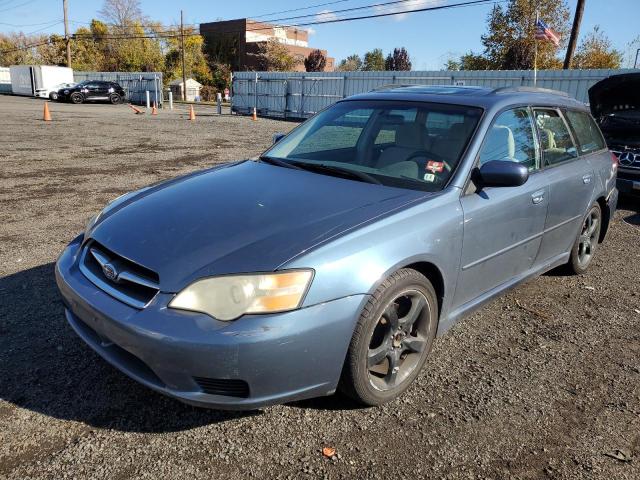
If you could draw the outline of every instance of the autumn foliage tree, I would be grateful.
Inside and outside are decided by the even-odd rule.
[[[534,65],[535,37],[535,28],[536,12],[561,38],[561,45],[557,48],[553,43],[546,41],[538,41],[537,67],[541,69],[561,68],[562,64],[557,55],[560,48],[565,44],[570,30],[569,9],[566,0],[509,0],[506,6],[495,5],[488,16],[487,23],[487,32],[480,38],[485,50],[480,54],[470,52],[462,56],[459,63],[461,69],[496,69],[500,70],[523,69],[533,69]]]
[[[260,52],[262,68],[267,71],[291,71],[298,65],[299,60],[293,56],[285,46],[276,39],[272,38],[262,44],[260,48]]]
[[[339,71],[357,71],[362,70],[363,66],[363,62],[359,55],[353,54],[344,59],[339,63],[338,68]]]
[[[622,61],[622,53],[612,47],[610,40],[596,25],[593,30],[587,34],[580,44],[577,50],[572,63],[574,68],[583,69],[615,69],[620,68]]]
[[[326,58],[319,49],[315,49],[305,58],[304,62],[305,70],[308,72],[320,72],[324,71],[326,64]]]

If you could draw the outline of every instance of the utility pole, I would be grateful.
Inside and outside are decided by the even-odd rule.
[[[66,52],[66,59],[67,67],[71,67],[71,54],[70,39],[68,25],[68,0],[63,0],[64,27],[65,34]]]
[[[577,0],[576,10],[573,23],[571,34],[568,45],[566,55],[564,62],[563,69],[571,69],[571,64],[575,50],[581,22],[584,10],[586,0]]]
[[[181,23],[180,27],[181,35],[181,45],[182,67],[182,76],[183,80],[182,95],[182,100],[186,102],[186,87],[187,89],[186,80],[185,54],[184,39],[183,12],[181,9]]]

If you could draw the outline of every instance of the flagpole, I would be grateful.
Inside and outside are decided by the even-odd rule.
[[[536,33],[539,19],[539,14],[537,10],[536,11],[536,20],[534,30],[534,83],[534,87],[538,86],[537,85],[537,53],[538,55],[537,48],[537,37]]]

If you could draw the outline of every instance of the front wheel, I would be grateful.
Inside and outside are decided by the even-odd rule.
[[[49,95],[50,100],[54,101],[58,99],[58,94],[55,92],[51,92]]]
[[[82,104],[84,99],[82,94],[76,92],[71,95],[70,99],[73,104]]]
[[[597,203],[592,206],[584,220],[577,238],[571,251],[570,260],[568,264],[571,271],[576,274],[583,274],[588,268],[592,260],[598,245],[602,221],[602,213],[599,205]]]
[[[385,280],[365,306],[356,326],[349,348],[340,383],[340,390],[364,405],[372,406],[378,405],[391,401],[404,392],[419,374],[431,349],[437,328],[438,310],[437,296],[432,285],[426,277],[413,269],[401,269]]]

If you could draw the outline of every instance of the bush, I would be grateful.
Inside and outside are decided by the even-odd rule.
[[[216,94],[218,91],[216,87],[207,85],[203,85],[200,89],[200,94],[201,100],[206,102],[209,101],[215,101],[216,99]]]

